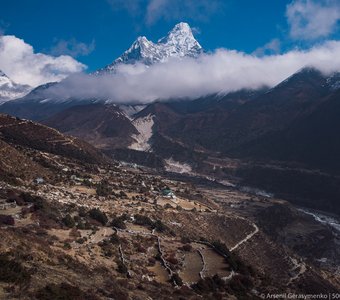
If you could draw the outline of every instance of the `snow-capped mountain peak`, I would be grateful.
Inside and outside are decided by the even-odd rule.
[[[163,38],[158,41],[158,45],[162,44],[169,57],[174,56],[184,57],[185,56],[195,57],[200,54],[203,50],[201,46],[194,37],[192,31],[190,27],[187,23],[181,22],[174,27],[168,34],[167,36]]]
[[[146,50],[150,48],[154,47],[154,46],[153,42],[149,41],[145,36],[141,36],[137,38],[137,39],[127,51],[128,52],[130,53],[134,51],[135,50],[139,50],[141,54],[143,54],[145,50]]]
[[[28,93],[31,89],[31,87],[27,85],[24,85],[18,84],[12,81],[4,72],[0,70],[0,104],[9,100],[10,100],[21,97]]]
[[[184,57],[196,57],[204,51],[201,46],[195,38],[190,27],[187,23],[181,22],[174,27],[165,37],[159,39],[157,43],[150,41],[144,36],[139,36],[127,51],[126,51],[111,64],[97,71],[96,74],[109,73],[114,73],[119,64],[130,64],[141,63],[147,65],[151,65],[160,62],[164,62],[171,57],[175,57],[179,58]]]

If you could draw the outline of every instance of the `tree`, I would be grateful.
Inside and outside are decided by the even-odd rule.
[[[111,226],[114,227],[121,229],[126,229],[126,225],[124,221],[125,221],[126,218],[125,215],[121,215],[123,216],[115,217],[113,218],[111,222]]]
[[[112,193],[112,189],[109,185],[107,181],[104,180],[97,184],[96,190],[96,194],[99,196],[104,196],[102,197],[108,196]]]
[[[73,218],[69,215],[71,214],[67,214],[62,220],[63,224],[69,228],[73,228],[75,226],[75,222]]]
[[[159,232],[163,232],[167,230],[167,226],[160,220],[156,220],[154,224],[154,228]]]
[[[99,222],[100,223],[104,226],[108,221],[108,219],[105,213],[104,213],[97,208],[94,208],[89,211],[89,216],[93,219]]]
[[[154,225],[152,221],[149,217],[144,215],[136,214],[135,217],[135,224],[140,225],[145,225],[152,226]]]

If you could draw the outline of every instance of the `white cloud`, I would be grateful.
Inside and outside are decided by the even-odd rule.
[[[340,19],[340,4],[339,0],[296,0],[287,6],[286,14],[290,28],[290,35],[293,39],[310,40],[326,37],[336,31],[338,26],[337,26]]]
[[[56,43],[52,47],[50,50],[50,54],[57,56],[60,55],[69,55],[73,57],[85,56],[90,54],[95,48],[95,42],[93,39],[91,43],[87,44],[83,42],[80,42],[73,38],[72,38],[68,40],[60,39],[62,40],[55,40]]]
[[[260,56],[267,55],[276,54],[280,53],[281,49],[281,43],[279,39],[274,39],[270,41],[263,46],[256,49],[253,53],[254,54]]]
[[[56,57],[40,53],[34,53],[34,50],[32,46],[24,42],[23,40],[11,35],[0,36],[0,69],[4,72],[13,80],[19,83],[35,86],[48,82],[55,81],[60,81],[72,73],[79,72],[85,69],[85,65],[66,55],[58,56]]]
[[[193,98],[217,92],[227,92],[234,91],[244,88],[258,88],[265,85],[271,87],[279,83],[298,70],[306,66],[312,66],[319,69],[325,73],[340,71],[340,41],[330,41],[312,48],[307,51],[294,50],[283,54],[270,55],[258,57],[233,50],[220,49],[211,54],[205,54],[195,60],[190,58],[178,59],[172,59],[165,63],[161,63],[148,67],[140,64],[134,65],[122,65],[118,70],[117,74],[104,76],[76,75],[71,77],[52,89],[58,96],[87,98],[94,97],[106,98],[113,102],[149,102],[158,99],[166,99],[182,97]]]

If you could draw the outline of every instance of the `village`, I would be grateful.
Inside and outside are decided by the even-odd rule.
[[[233,299],[233,294],[256,297],[260,292],[264,274],[269,270],[273,273],[273,260],[276,261],[274,268],[281,271],[272,277],[285,288],[293,287],[309,267],[292,253],[283,254],[284,250],[279,248],[263,235],[249,213],[253,210],[277,203],[284,203],[280,200],[269,200],[264,197],[239,192],[234,189],[220,190],[198,187],[192,184],[168,178],[136,165],[124,164],[118,162],[110,166],[89,169],[74,161],[44,153],[44,157],[55,170],[55,177],[37,177],[18,188],[8,183],[0,182],[0,209],[1,233],[4,237],[6,230],[22,232],[27,231],[48,243],[49,253],[59,253],[92,271],[100,268],[114,278],[126,279],[138,286],[142,285],[144,289],[137,291],[141,299],[146,299],[151,286],[159,285],[166,290],[179,291],[189,296],[221,294],[222,299]],[[31,279],[39,289],[45,288],[37,276]],[[53,282],[61,280],[48,273],[49,280]],[[0,248],[3,251],[11,246],[4,243]],[[126,291],[128,295],[134,291]],[[257,285],[256,289],[249,288]]]

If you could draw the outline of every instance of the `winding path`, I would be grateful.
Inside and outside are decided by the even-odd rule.
[[[254,231],[246,236],[246,237],[239,242],[234,246],[231,249],[230,247],[230,252],[233,252],[235,250],[244,243],[246,242],[254,236],[259,230],[258,226],[254,223],[252,223],[253,228],[254,226]]]

